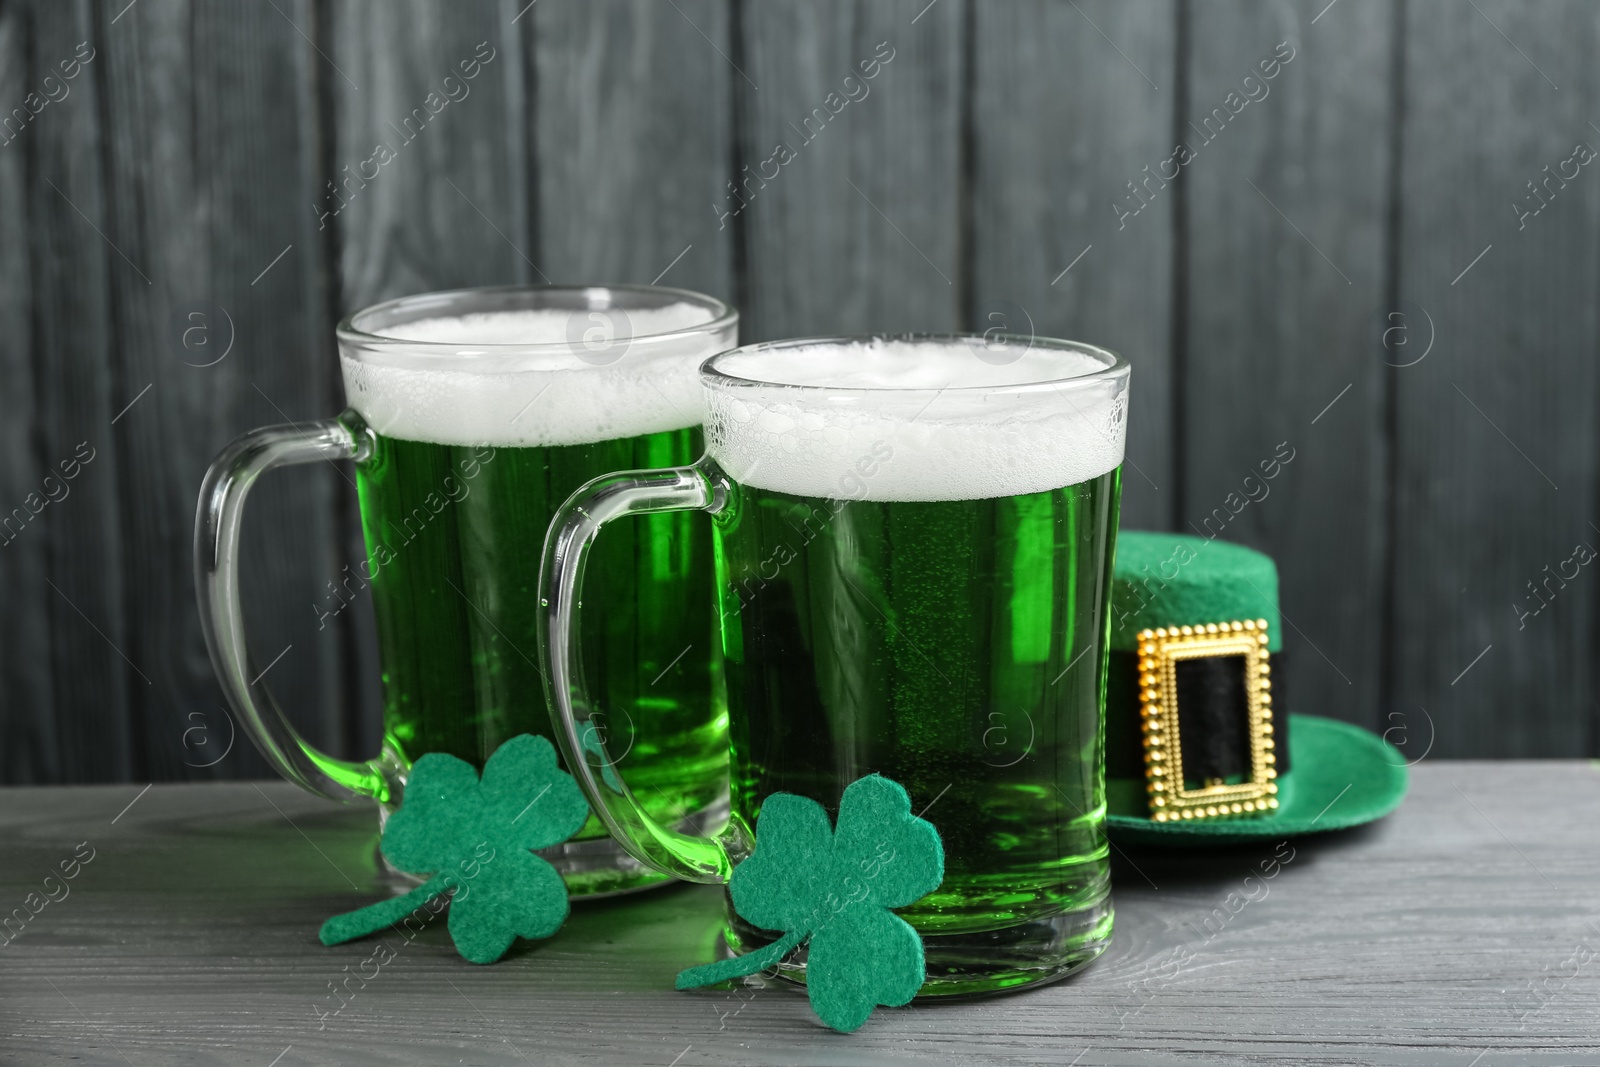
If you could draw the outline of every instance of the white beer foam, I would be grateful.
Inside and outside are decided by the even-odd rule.
[[[981,339],[903,341],[876,339],[734,354],[718,359],[716,369],[728,375],[780,385],[717,385],[707,392],[706,451],[740,484],[801,496],[888,501],[938,501],[994,498],[1051,490],[1087,481],[1120,466],[1125,450],[1127,374],[1071,381],[1103,369],[1106,364],[1087,353],[1032,347],[1020,354],[985,347]],[[841,393],[789,388],[784,385],[862,391]]]
[[[348,403],[379,433],[403,439],[457,445],[532,446],[579,444],[694,426],[703,421],[702,389],[695,370],[704,359],[736,343],[722,332],[667,339],[657,336],[705,324],[714,317],[710,309],[685,303],[650,309],[628,310],[621,331],[632,338],[614,362],[605,362],[616,349],[585,347],[584,336],[607,338],[618,332],[621,316],[607,311],[519,310],[422,319],[382,329],[384,337],[449,344],[456,350],[442,353],[421,346],[363,350],[359,358],[342,352],[341,365]],[[536,352],[495,347],[517,345],[558,346]]]

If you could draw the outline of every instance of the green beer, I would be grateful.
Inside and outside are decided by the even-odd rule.
[[[541,551],[552,515],[584,482],[613,470],[690,463],[702,450],[697,364],[733,343],[735,316],[724,305],[693,294],[641,287],[633,289],[540,289],[471,290],[394,302],[359,314],[341,335],[341,366],[353,416],[346,418],[364,442],[357,481],[382,671],[385,756],[402,769],[427,753],[447,753],[480,767],[501,743],[521,732],[552,736],[536,645]],[[592,581],[612,609],[591,614],[579,639],[605,710],[592,731],[637,784],[642,804],[663,824],[691,826],[721,819],[726,806],[726,718],[711,592],[714,572],[710,531],[689,516],[662,513],[615,525],[597,545]],[[569,842],[546,852],[576,896],[620,891],[664,881],[613,844],[600,820],[593,817]]]
[[[727,497],[714,516],[721,629],[730,714],[730,786],[734,819],[754,825],[764,798],[780,791],[807,796],[836,812],[845,787],[865,774],[880,773],[905,785],[914,811],[935,824],[944,843],[945,878],[937,890],[899,912],[924,938],[928,995],[991,992],[1045,981],[1093,959],[1108,942],[1112,925],[1103,771],[1103,712],[1110,623],[1108,603],[1119,498],[1127,371],[1109,353],[1061,342],[1001,343],[958,337],[774,344],[724,354],[707,363],[707,453]],[[767,944],[772,934],[751,927],[729,909],[728,940],[740,952]]]
[[[407,764],[427,752],[445,752],[480,766],[504,740],[521,733],[550,734],[535,641],[538,571],[545,530],[556,508],[585,481],[611,470],[687,463],[701,453],[701,431],[696,427],[588,444],[538,447],[448,445],[373,435],[371,456],[356,467],[382,664],[385,744]],[[593,587],[619,610],[591,616],[581,640],[594,677],[607,695],[607,744],[633,777],[652,816],[673,825],[716,802],[726,762],[725,715],[712,696],[715,666],[709,530],[686,514],[658,514],[611,527],[595,546]],[[606,836],[593,815],[575,840]]]
[[[946,852],[946,875],[940,890],[900,913],[924,934],[976,942],[985,931],[1028,926],[1067,912],[1092,916],[1071,934],[1088,943],[1105,938],[1110,922],[1102,776],[1098,774],[1102,666],[1109,617],[1103,609],[1120,484],[1115,470],[1078,485],[1004,498],[946,501],[877,501],[804,497],[738,485],[716,521],[723,643],[730,700],[739,709],[730,738],[732,810],[753,824],[762,799],[778,790],[808,796],[835,810],[851,767],[895,778],[938,826]]]
[[[954,335],[795,340],[754,345],[717,355],[704,364],[706,456],[694,465],[609,477],[572,499],[557,516],[546,546],[540,647],[560,741],[573,764],[601,701],[587,687],[577,637],[585,632],[585,601],[610,608],[582,587],[586,552],[609,536],[615,519],[702,509],[713,517],[719,631],[729,720],[731,814],[727,828],[704,837],[669,832],[610,773],[603,751],[574,769],[593,806],[635,858],[681,878],[724,883],[754,847],[762,806],[777,792],[810,797],[835,815],[849,785],[876,772],[906,787],[913,812],[934,824],[944,843],[944,879],[934,892],[898,911],[923,937],[926,974],[919,996],[998,992],[1056,979],[1095,958],[1108,945],[1112,924],[1104,784],[1103,717],[1110,628],[1109,598],[1126,426],[1128,366],[1107,350],[1067,341]],[[740,919],[730,902],[726,941],[737,954],[764,947],[780,936]],[[803,945],[779,963],[780,973],[803,980],[808,962]]]

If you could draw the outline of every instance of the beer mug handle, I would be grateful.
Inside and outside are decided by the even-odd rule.
[[[245,498],[260,475],[277,467],[346,459],[361,461],[369,450],[366,436],[335,418],[307,424],[263,427],[238,437],[217,456],[205,475],[198,504],[195,535],[196,586],[202,630],[214,670],[231,706],[267,762],[286,779],[315,794],[342,802],[362,798],[388,800],[394,768],[380,758],[362,763],[339,760],[315,748],[298,733],[278,705],[248,649],[239,594],[239,542]]]
[[[749,852],[748,836],[735,819],[712,838],[683,833],[657,822],[641,805],[619,773],[605,746],[601,714],[586,685],[578,640],[582,623],[582,584],[589,549],[603,525],[625,516],[684,510],[718,511],[726,504],[727,490],[721,474],[706,458],[693,466],[612,474],[592,480],[575,492],[555,515],[546,538],[540,584],[539,654],[555,733],[568,768],[580,784],[594,811],[624,850],[648,866],[682,880],[710,883],[726,882],[734,864]]]

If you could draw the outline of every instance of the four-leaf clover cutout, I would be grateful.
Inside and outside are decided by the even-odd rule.
[[[579,830],[590,808],[570,775],[559,768],[553,747],[547,738],[524,734],[504,742],[486,762],[481,777],[469,763],[444,753],[425,754],[415,762],[399,808],[388,820],[380,845],[384,856],[399,870],[430,877],[424,884],[404,895],[329,919],[319,931],[323,944],[333,945],[367,935],[399,921],[436,896],[453,891],[447,927],[460,954],[474,963],[490,963],[500,958],[518,936],[534,939],[551,936],[564,922],[569,911],[566,887],[558,871],[531,851],[561,843]]]
[[[908,1003],[923,984],[925,971],[923,944],[915,929],[888,909],[908,906],[938,887],[943,879],[943,847],[935,827],[912,814],[906,789],[890,779],[873,774],[851,783],[842,796],[836,827],[831,826],[825,809],[813,800],[780,792],[767,798],[759,814],[754,852],[733,870],[729,887],[736,913],[755,926],[784,933],[776,942],[749,954],[681,972],[675,985],[683,990],[752,974],[776,964],[809,938],[805,978],[813,1010],[825,1024],[848,1033],[861,1027],[877,1005],[898,1006]]]

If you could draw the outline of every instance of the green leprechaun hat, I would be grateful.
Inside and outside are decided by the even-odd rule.
[[[1112,598],[1112,630],[1106,718],[1107,794],[1111,837],[1118,842],[1190,847],[1286,837],[1359,825],[1386,815],[1399,805],[1408,786],[1404,757],[1386,741],[1359,727],[1320,717],[1288,714],[1282,683],[1283,638],[1275,563],[1263,553],[1231,543],[1176,534],[1122,531],[1117,539]]]

